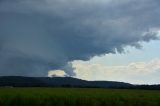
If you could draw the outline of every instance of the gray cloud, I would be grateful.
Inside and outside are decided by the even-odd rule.
[[[47,70],[61,69],[65,70],[66,73],[72,76],[76,75],[75,74],[72,67],[70,62],[77,60],[88,60],[94,56],[98,56],[109,53],[122,52],[124,47],[128,46],[141,47],[140,42],[154,40],[158,39],[156,35],[156,31],[160,26],[160,4],[158,0],[120,0],[122,1],[116,0],[58,0],[1,0],[0,3],[0,71],[0,75],[18,75],[39,76],[43,76],[47,75]]]

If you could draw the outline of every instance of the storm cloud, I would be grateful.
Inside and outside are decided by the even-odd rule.
[[[124,48],[127,46],[133,46],[137,48],[141,48],[141,42],[148,42],[159,38],[156,36],[160,26],[160,4],[159,0],[0,0],[0,75],[14,75],[37,76],[47,76],[48,70],[64,70],[68,75],[73,76],[75,75],[72,66],[71,62],[75,60],[82,60],[86,61],[90,59],[95,56],[99,56],[110,53],[114,53],[118,52],[120,53],[124,52]]]

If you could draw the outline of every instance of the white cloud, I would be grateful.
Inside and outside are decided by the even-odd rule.
[[[75,69],[76,77],[88,80],[109,80],[120,81],[134,83],[134,84],[143,83],[149,84],[154,82],[155,83],[160,83],[159,75],[160,73],[160,59],[153,59],[153,60],[146,62],[137,62],[131,63],[127,65],[113,66],[108,66],[101,64],[92,64],[80,62],[76,62],[74,65]]]
[[[51,77],[62,77],[66,76],[66,73],[62,70],[53,70],[52,72],[52,70],[48,72],[48,76]]]

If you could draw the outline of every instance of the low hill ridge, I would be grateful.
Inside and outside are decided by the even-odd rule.
[[[47,86],[52,87],[101,87],[105,88],[116,87],[128,87],[132,86],[131,84],[122,82],[108,81],[88,81],[75,78],[69,77],[32,77],[16,76],[1,76],[0,79],[0,86],[4,86],[21,87],[36,87],[34,86],[41,87],[49,87]]]

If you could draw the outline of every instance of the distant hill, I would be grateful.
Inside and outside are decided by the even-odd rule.
[[[47,77],[30,77],[14,76],[1,76],[0,79],[0,86],[4,86],[21,87],[36,87],[34,86],[39,87],[95,87],[112,88],[118,88],[125,87],[123,88],[134,86],[128,83],[121,82],[107,81],[88,81],[75,78],[69,77],[51,77],[53,78]]]
[[[32,77],[14,76],[1,76],[0,79],[0,86],[3,87],[79,87],[86,88],[84,87],[91,88],[115,88],[132,89],[139,89],[156,90],[160,90],[160,85],[133,85],[128,83],[112,81],[88,81],[75,78],[69,77]]]

